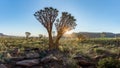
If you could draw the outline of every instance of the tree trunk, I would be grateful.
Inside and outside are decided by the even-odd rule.
[[[59,47],[59,41],[62,36],[63,35],[57,35],[55,42],[55,48],[58,49]]]
[[[53,47],[53,41],[51,32],[47,35],[49,35],[49,49],[52,49]]]
[[[28,38],[28,34],[26,37],[26,41]]]

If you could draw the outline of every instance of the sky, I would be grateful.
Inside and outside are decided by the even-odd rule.
[[[60,17],[62,12],[67,12],[74,16],[77,21],[76,20],[77,25],[75,29],[71,31],[76,32],[107,32],[120,33],[120,0],[0,0],[0,33],[3,33],[9,35],[24,36],[25,34],[25,32],[30,32],[32,36],[38,36],[38,34],[42,34],[47,35],[47,31],[46,30],[36,19],[33,14],[37,11],[45,8],[46,7],[51,7],[55,8],[59,10],[59,16],[57,17]],[[54,27],[53,32],[55,29]]]

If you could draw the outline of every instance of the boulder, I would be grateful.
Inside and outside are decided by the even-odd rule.
[[[79,54],[77,55],[72,59],[79,60],[88,60],[81,55]]]
[[[77,65],[81,66],[82,67],[87,67],[87,68],[94,65],[94,64],[81,55],[77,55],[72,59],[75,59],[77,63]]]
[[[4,62],[0,60],[0,64],[2,64]]]
[[[0,64],[0,68],[7,68],[4,64]]]
[[[14,48],[11,54],[12,58],[13,57],[19,56],[20,52],[20,49],[18,48]]]
[[[39,53],[28,53],[27,55],[26,53],[26,58],[39,58],[40,57]]]
[[[24,59],[26,57],[11,57],[10,60],[13,61],[20,61]]]
[[[39,59],[33,59],[31,60],[25,60],[16,62],[16,65],[22,66],[31,67],[31,66],[39,64]]]
[[[58,60],[55,56],[51,55],[47,56],[41,59],[41,62],[46,63],[54,61],[58,61]]]
[[[42,62],[43,68],[44,68],[44,65],[46,67],[47,65],[47,68],[65,68],[63,66],[63,62],[56,57],[52,55],[49,55],[41,59],[41,64]]]
[[[25,53],[29,53],[31,50],[31,48],[26,47],[24,51]]]
[[[92,65],[92,63],[85,60],[80,60],[76,63],[79,65],[83,67],[90,66]]]

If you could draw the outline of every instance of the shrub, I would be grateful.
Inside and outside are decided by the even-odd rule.
[[[120,61],[116,59],[114,59],[110,57],[102,59],[98,62],[98,64],[97,68],[120,68]]]
[[[94,48],[94,52],[97,54],[101,54],[99,55],[106,53],[106,50],[99,48]]]

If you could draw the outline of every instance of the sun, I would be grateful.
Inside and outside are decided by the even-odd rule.
[[[72,34],[74,32],[72,31],[66,31],[65,35],[66,34]]]

